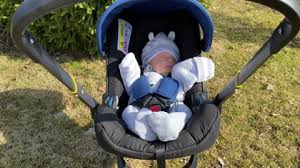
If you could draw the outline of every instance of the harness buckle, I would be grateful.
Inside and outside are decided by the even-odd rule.
[[[156,104],[157,105],[151,105],[147,108],[153,112],[156,112],[161,111],[161,106]]]

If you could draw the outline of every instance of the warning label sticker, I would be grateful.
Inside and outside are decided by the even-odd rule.
[[[129,53],[128,52],[129,44],[132,31],[132,25],[126,21],[122,19],[118,19],[118,42],[117,49],[125,54]]]

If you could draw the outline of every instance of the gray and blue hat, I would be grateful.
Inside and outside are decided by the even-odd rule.
[[[155,57],[159,52],[165,51],[170,53],[175,58],[176,62],[178,62],[180,58],[180,55],[179,50],[177,46],[174,42],[175,38],[175,32],[171,31],[167,36],[163,33],[156,34],[155,38],[153,32],[149,33],[148,37],[149,39],[149,41],[145,46],[142,51],[141,60],[144,68],[145,67],[146,67],[151,59]]]

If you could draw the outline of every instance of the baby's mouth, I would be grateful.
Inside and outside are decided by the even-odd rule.
[[[173,65],[171,64],[167,65],[166,64],[166,68],[168,68],[172,69]]]
[[[172,68],[172,64],[168,63],[163,64],[164,67]]]

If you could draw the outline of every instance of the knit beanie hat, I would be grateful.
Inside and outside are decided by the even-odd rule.
[[[179,50],[177,46],[174,42],[175,38],[175,32],[171,31],[167,36],[163,33],[162,32],[158,34],[154,37],[154,36],[153,32],[150,32],[148,36],[149,40],[145,46],[142,51],[141,60],[144,68],[145,68],[150,61],[153,58],[160,52],[164,51],[168,52],[175,58],[176,62],[178,62],[180,58],[180,55]]]

